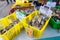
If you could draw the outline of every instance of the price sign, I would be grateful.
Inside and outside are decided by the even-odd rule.
[[[33,36],[33,32],[32,29],[28,28],[26,30],[28,36],[31,37]]]

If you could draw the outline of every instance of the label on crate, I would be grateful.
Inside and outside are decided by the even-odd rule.
[[[26,30],[28,36],[31,37],[33,36],[33,32],[32,29],[28,28]]]

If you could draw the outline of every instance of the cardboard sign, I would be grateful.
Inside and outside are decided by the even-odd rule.
[[[33,33],[32,29],[28,28],[26,30],[28,36],[31,37],[32,37]]]

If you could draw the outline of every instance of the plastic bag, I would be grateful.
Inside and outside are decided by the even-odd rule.
[[[26,13],[22,11],[17,10],[16,13],[16,17],[20,20],[22,20],[26,15]]]
[[[50,8],[53,7],[57,6],[56,5],[56,2],[47,2],[46,6]]]
[[[50,17],[51,13],[52,15],[52,9],[51,11],[49,7],[41,6],[39,10],[39,13],[45,15],[46,17]]]

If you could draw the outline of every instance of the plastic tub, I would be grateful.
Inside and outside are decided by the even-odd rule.
[[[53,18],[51,18],[49,24],[50,22],[51,27],[55,29],[60,29],[60,22],[55,22]]]
[[[23,26],[20,21],[16,24],[13,25],[15,26],[11,26],[11,28],[7,30],[7,31],[2,34],[1,32],[0,36],[0,40],[11,40],[21,32],[23,28]],[[15,20],[17,20],[16,15],[14,12],[13,14],[11,14],[7,16],[4,18],[2,18],[0,22],[2,22],[4,25],[3,29],[9,26],[10,28],[9,24],[10,26],[10,22],[11,23]]]
[[[60,29],[60,22],[55,22],[53,18],[51,18],[49,24],[50,22],[51,27],[55,29]],[[59,9],[60,9],[60,6],[57,6],[54,8]]]
[[[40,38],[48,24],[51,17],[47,20],[46,21],[44,25],[41,30],[38,29],[32,26],[27,23],[28,21],[32,20],[33,17],[37,15],[38,15],[38,11],[37,10],[33,12],[23,20],[22,20],[25,30],[31,30],[29,31],[28,32],[29,36],[31,32],[31,37],[36,38]],[[24,24],[24,22],[25,22],[25,23]]]

